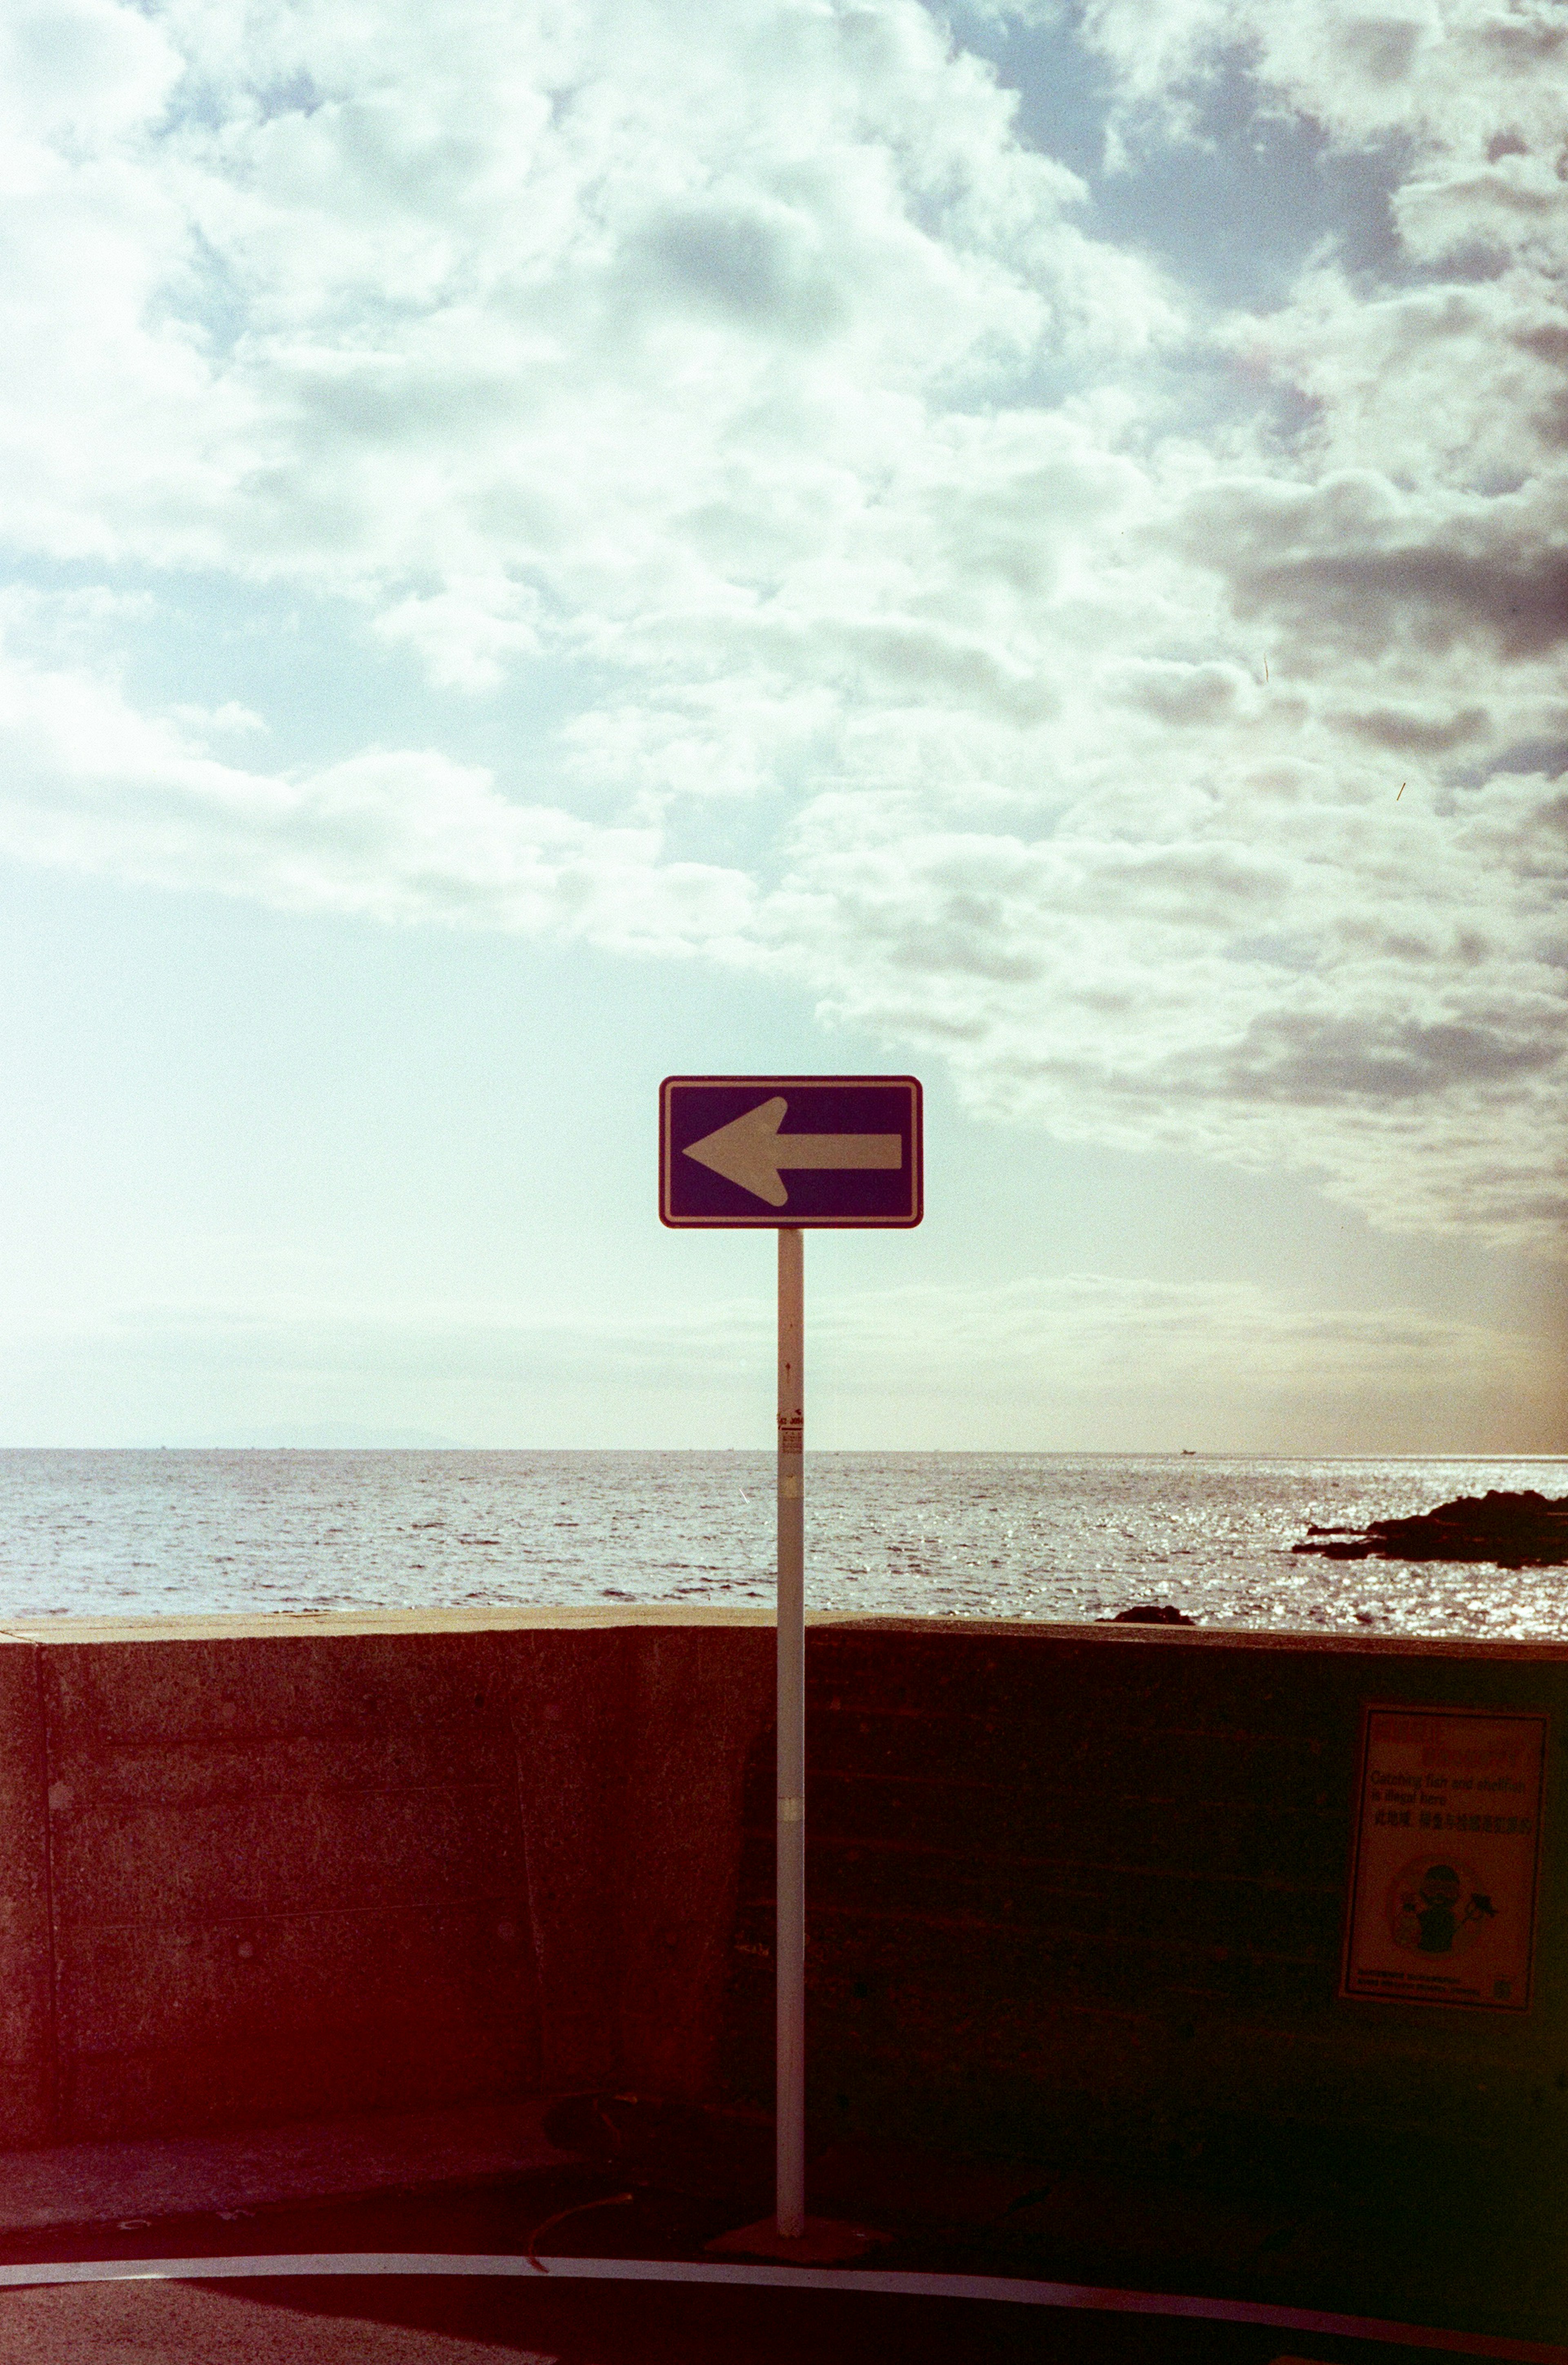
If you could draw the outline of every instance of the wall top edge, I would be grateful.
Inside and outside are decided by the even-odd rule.
[[[247,1613],[114,1619],[63,1616],[6,1620],[0,1628],[0,1642],[39,1643],[275,1639],[331,1635],[458,1634],[513,1631],[598,1630],[628,1627],[773,1626],[772,1608],[609,1603],[600,1605],[541,1605],[305,1613]]]
[[[329,1636],[461,1635],[496,1632],[701,1628],[770,1629],[776,1624],[772,1607],[620,1603],[586,1606],[538,1606],[129,1619],[55,1617],[6,1620],[0,1628],[0,1648],[277,1639]],[[1223,1650],[1373,1658],[1428,1658],[1568,1664],[1568,1641],[1484,1640],[1467,1635],[1383,1635],[1222,1626],[1181,1628],[1135,1624],[840,1613],[807,1613],[807,1626],[820,1630],[1100,1644],[1114,1648]]]

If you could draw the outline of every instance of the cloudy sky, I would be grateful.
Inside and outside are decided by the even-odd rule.
[[[1562,1233],[1568,584],[1568,13],[1551,0],[4,0],[0,285],[0,967],[1,1441],[20,1445],[429,1438],[490,1445],[746,1445],[769,1435],[770,1242],[661,1231],[654,1214],[655,1086],[666,1071],[915,1070],[927,1083],[929,1220],[918,1232],[810,1240],[812,1435],[821,1445],[1530,1452],[1568,1448]]]

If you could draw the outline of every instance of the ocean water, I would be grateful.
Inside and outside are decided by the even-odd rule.
[[[129,1616],[492,1605],[771,1601],[774,1462],[767,1452],[118,1452],[0,1451],[0,1621],[59,1615]],[[1138,1603],[1170,1602],[1204,1625],[1568,1640],[1568,1572],[1379,1562],[1339,1563],[1291,1553],[1310,1522],[1350,1526],[1497,1486],[1568,1494],[1568,1461],[809,1452],[806,1457],[808,1606],[821,1609],[1085,1621]]]

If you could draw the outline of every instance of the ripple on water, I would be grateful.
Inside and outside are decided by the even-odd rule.
[[[768,1454],[519,1453],[110,1453],[0,1452],[0,1616],[117,1614],[647,1601],[728,1597],[767,1598],[773,1553],[773,1470]],[[1495,1486],[1568,1493],[1568,1465],[1559,1462],[1091,1456],[807,1455],[809,1601],[818,1608],[1081,1621],[1148,1599],[1170,1600],[1202,1624],[1568,1640],[1568,1572],[1327,1561],[1291,1554],[1310,1522],[1359,1525]]]

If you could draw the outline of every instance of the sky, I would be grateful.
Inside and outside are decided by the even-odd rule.
[[[808,1440],[826,1449],[1535,1454],[1568,1451],[1564,1149],[1568,642],[1568,15],[1547,0],[6,0],[0,20],[0,1444],[35,1446],[449,1443],[479,1447],[752,1447],[771,1438],[772,1241],[661,1229],[655,1212],[656,1086],[665,1073],[916,1072],[926,1086],[927,1219],[917,1231],[808,1238]]]

